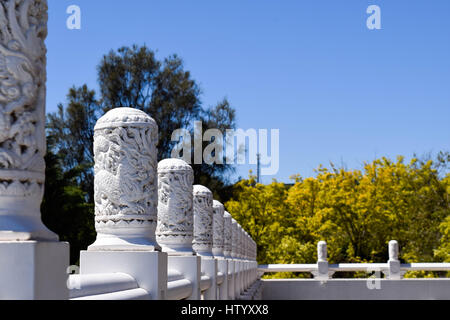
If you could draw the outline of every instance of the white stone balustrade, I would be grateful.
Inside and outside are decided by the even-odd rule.
[[[17,168],[1,167],[0,172],[0,257],[6,257],[15,263],[2,263],[2,268],[8,272],[0,274],[0,299],[69,299],[79,300],[110,299],[114,300],[141,299],[161,300],[166,299],[251,299],[255,298],[256,262],[251,257],[253,253],[252,242],[248,235],[218,201],[213,201],[212,191],[203,186],[193,186],[194,177],[192,168],[184,161],[177,159],[167,159],[157,163],[157,146],[158,128],[156,122],[144,112],[131,108],[116,108],[108,112],[98,120],[94,130],[95,184],[95,225],[98,238],[80,256],[80,274],[70,276],[67,282],[68,244],[56,242],[58,238],[41,223],[39,209],[44,179],[43,170],[22,170],[20,182],[1,182],[17,173]],[[18,195],[13,199],[6,189],[15,187],[21,182],[33,193]],[[27,265],[28,278],[14,271],[16,262]],[[42,149],[36,150],[33,164],[38,164],[43,155]],[[35,140],[41,143],[42,126],[33,131],[36,135]],[[36,107],[36,114],[44,114],[40,100],[31,107]],[[29,0],[37,4],[46,5],[45,1]],[[41,125],[38,119],[32,119],[32,124]],[[36,261],[30,263],[29,256],[36,257]],[[39,277],[51,280],[43,284]],[[38,79],[37,84],[43,87],[42,79]],[[17,101],[13,100],[9,107],[13,108]],[[14,1],[5,1],[10,7]],[[16,115],[21,114],[17,106]],[[45,264],[51,260],[51,267]],[[3,117],[8,117],[8,113],[3,113]]]
[[[229,299],[257,299],[261,297],[261,282],[257,279],[263,272],[312,272],[321,282],[330,278],[334,271],[365,271],[379,269],[387,276],[387,290],[378,290],[395,295],[402,283],[409,284],[402,287],[406,295],[416,292],[426,292],[425,297],[448,296],[447,281],[417,282],[413,286],[427,290],[411,290],[411,284],[401,279],[405,271],[450,271],[450,263],[423,263],[401,264],[399,258],[399,245],[397,241],[389,242],[389,259],[387,263],[373,264],[347,264],[329,265],[327,259],[327,245],[325,241],[318,242],[318,264],[285,266],[257,266],[257,244],[231,216],[220,202],[213,200],[212,192],[204,186],[193,186],[193,170],[186,162],[176,159],[166,159],[157,164],[158,125],[150,116],[134,108],[115,108],[101,117],[94,128],[95,186],[95,225],[98,239],[80,257],[81,274],[68,277],[69,244],[59,242],[59,238],[42,223],[40,209],[44,191],[45,175],[44,155],[46,151],[45,130],[46,70],[47,0],[1,0],[0,60],[5,64],[0,79],[0,87],[4,90],[0,105],[0,299],[36,300],[73,298],[77,300],[108,299],[126,300],[131,299]],[[347,291],[359,299],[360,288]],[[309,281],[304,283],[314,285],[311,292],[320,287]]]

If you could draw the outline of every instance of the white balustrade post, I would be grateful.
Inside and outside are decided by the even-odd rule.
[[[313,273],[315,277],[315,279],[322,280],[328,280],[330,274],[329,270],[329,266],[327,258],[327,243],[324,241],[320,241],[317,246],[318,259],[317,264],[317,273]]]
[[[249,238],[248,234],[244,229],[243,231],[243,262],[244,266],[243,283],[244,284],[243,288],[243,292],[241,295],[241,299],[246,300],[251,300],[252,298],[252,292],[250,288],[250,273],[251,269],[250,262],[248,256],[248,247],[249,241],[248,243]]]
[[[180,159],[164,159],[158,165],[158,220],[156,234],[158,244],[162,247],[162,250],[170,255],[188,255],[192,256],[194,253],[192,246],[194,238],[193,191],[194,174],[190,165]]]
[[[194,237],[193,246],[194,250],[201,258],[201,271],[211,278],[211,286],[202,294],[205,300],[217,300],[217,262],[212,253],[213,245],[213,193],[207,188],[200,185],[195,185],[193,189],[194,199]]]
[[[399,259],[399,245],[397,241],[393,240],[389,242],[389,251],[388,272],[388,279],[394,280],[398,280],[402,278],[401,268],[400,270],[401,265]]]
[[[245,251],[245,230],[240,225],[240,240],[241,246],[240,244],[241,251],[240,256],[242,268],[241,277],[241,294],[243,294],[246,288],[245,284],[246,270]]]
[[[218,289],[218,299],[223,300],[227,300],[228,290],[228,263],[224,255],[224,251],[225,221],[224,217],[225,211],[223,204],[218,201],[214,200],[213,203],[213,253],[217,261],[218,271],[223,274],[223,281]]]
[[[224,214],[224,255],[226,259],[227,267],[228,270],[227,275],[227,291],[226,300],[233,299],[234,290],[233,283],[233,278],[234,266],[232,258],[232,218],[229,212],[225,211]]]
[[[239,226],[239,244],[238,248],[239,256],[238,255],[240,267],[239,282],[239,295],[243,294],[244,288],[245,266],[243,251],[244,245],[243,246],[244,231],[241,225],[237,225]]]
[[[257,262],[258,254],[258,249],[257,244],[254,240],[253,243],[253,258],[255,266],[254,274],[254,278],[255,282],[257,280],[259,276],[258,271],[258,260]]]
[[[234,300],[239,297],[238,286],[238,282],[237,277],[238,279],[239,267],[237,258],[238,242],[238,226],[237,222],[233,217],[232,219],[231,231],[232,237],[231,236],[232,244],[232,248],[231,252],[232,262],[232,290],[231,299]]]
[[[108,112],[98,120],[94,130],[94,146],[95,172],[94,187],[96,240],[86,251],[82,251],[80,260],[81,274],[122,272],[133,276],[141,288],[149,291],[152,300],[164,299],[167,287],[167,253],[157,252],[160,248],[156,241],[155,231],[157,223],[158,192],[157,187],[157,152],[158,130],[157,124],[150,116],[139,110],[131,108],[116,108]]]
[[[250,239],[251,245],[251,249],[250,253],[252,264],[253,269],[252,270],[252,282],[255,282],[257,279],[257,270],[258,266],[255,252],[256,248],[256,244],[253,239],[253,238]]]
[[[249,249],[249,236],[247,232],[245,232],[244,242],[245,242],[244,246],[244,250],[245,254],[244,257],[246,265],[246,270],[245,285],[245,289],[249,288],[251,283],[250,282],[250,274],[251,266],[250,268]]]
[[[158,128],[156,122],[146,114],[138,109],[128,108],[114,108],[98,120],[94,130],[94,148],[95,170],[94,187],[96,240],[87,250],[92,251],[108,251],[112,250],[129,251],[152,251],[159,248],[155,239],[155,231],[157,223],[157,150]]]
[[[58,236],[47,228],[42,222],[40,208],[44,193],[46,140],[45,132],[46,116],[46,46],[48,11],[46,0],[2,0],[0,4],[1,22],[0,52],[1,70],[0,85],[1,89],[0,110],[0,287],[0,299],[36,300],[41,299],[68,299],[69,292],[66,284],[68,276],[66,272],[69,265],[69,244],[60,242]]]
[[[201,270],[201,260],[193,251],[192,244],[194,237],[193,191],[194,174],[191,166],[181,159],[166,159],[159,162],[158,167],[158,218],[156,234],[157,242],[168,255],[168,270],[175,270],[183,274],[184,278],[190,281],[192,285],[192,294],[186,299],[191,300],[199,300],[201,296],[200,292]]]

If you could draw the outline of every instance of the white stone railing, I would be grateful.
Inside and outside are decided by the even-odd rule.
[[[116,108],[107,113],[96,123],[94,141],[95,171],[95,209],[97,241],[86,250],[81,252],[80,275],[70,277],[71,297],[88,299],[97,296],[74,284],[90,284],[89,279],[100,279],[102,274],[106,284],[101,285],[110,288],[108,297],[112,298],[111,287],[117,285],[117,292],[124,291],[121,283],[106,275],[117,273],[128,275],[148,296],[136,296],[140,298],[180,300],[184,299],[203,300],[254,299],[258,292],[253,286],[257,281],[256,244],[224,208],[221,203],[213,199],[213,194],[206,186],[194,185],[193,169],[181,159],[166,159],[156,164],[156,148],[157,126],[153,119],[140,110],[126,108]],[[132,283],[128,282],[127,291],[136,289]],[[129,296],[116,294],[112,296],[125,298]]]
[[[354,263],[328,264],[327,257],[327,249],[326,242],[322,241],[318,243],[318,260],[316,264],[277,264],[259,265],[258,270],[259,274],[282,272],[298,272],[311,273],[315,279],[322,280],[332,279],[334,272],[361,272],[374,273],[378,272],[380,276],[382,272],[387,279],[396,280],[402,279],[405,273],[409,271],[450,271],[450,263],[417,263],[401,264],[398,258],[399,249],[397,241],[394,240],[389,243],[389,260],[385,263]]]
[[[69,243],[60,242],[57,235],[46,228],[41,220],[40,208],[45,180],[45,126],[46,66],[47,0],[1,0],[0,5],[3,14],[0,47],[0,59],[8,63],[0,82],[7,92],[0,103],[0,232],[0,299],[38,300],[47,299],[104,299],[117,300],[140,299],[161,300],[165,299],[216,300],[257,299],[261,297],[261,285],[258,272],[287,271],[305,271],[314,273],[317,278],[329,278],[334,271],[374,270],[377,265],[328,265],[326,258],[326,243],[319,243],[319,260],[317,265],[295,266],[262,266],[258,269],[256,244],[219,202],[213,200],[212,192],[204,186],[193,186],[193,169],[182,160],[168,159],[157,163],[158,126],[151,117],[137,109],[117,108],[104,115],[96,124],[94,140],[95,169],[95,226],[97,233],[96,241],[80,254],[80,274],[69,276]],[[398,260],[398,246],[393,242],[390,246],[390,259],[387,264],[378,265],[383,270],[387,270],[389,279],[399,279],[404,270],[449,270],[449,264],[420,264],[402,265]]]

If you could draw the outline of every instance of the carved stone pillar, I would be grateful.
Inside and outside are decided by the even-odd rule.
[[[243,232],[244,232],[242,227],[239,223],[238,225],[238,236],[237,257],[240,259],[244,258],[243,257]]]
[[[200,185],[195,185],[193,188],[193,193],[194,197],[193,201],[194,213],[194,235],[193,248],[196,253],[202,256],[212,256],[213,236],[213,193],[207,188]]]
[[[236,259],[238,256],[238,240],[239,242],[238,235],[238,225],[237,221],[233,218],[231,219],[232,223],[231,233],[232,235],[231,239],[232,241],[231,255],[233,259]]]
[[[0,5],[0,299],[19,300],[68,300],[69,293],[66,283],[68,276],[66,272],[69,262],[69,243],[58,242],[58,236],[42,224],[40,208],[44,192],[46,140],[45,133],[46,78],[46,49],[44,41],[47,35],[47,0],[1,0]]]
[[[178,159],[167,159],[160,162],[158,166],[158,221],[156,233],[157,241],[164,251],[172,255],[185,254],[190,255],[194,254],[192,247],[194,227],[193,202],[193,188],[194,174],[192,168],[185,161]]]
[[[107,251],[111,250],[126,251],[151,251],[159,248],[155,239],[155,231],[157,223],[157,150],[158,128],[156,122],[146,114],[138,109],[128,108],[117,108],[110,111],[97,121],[94,132],[95,179],[94,183],[95,191],[95,225],[97,233],[97,241],[87,249],[91,251]]]
[[[213,203],[213,247],[212,251],[214,256],[223,257],[224,253],[224,208],[223,204],[218,201],[214,200]]]
[[[232,219],[231,214],[226,211],[224,213],[224,256],[227,258],[231,258],[232,244]]]
[[[58,236],[46,228],[41,221],[40,207],[44,192],[45,172],[45,165],[44,156],[46,152],[45,123],[46,83],[46,49],[44,41],[47,35],[47,0],[2,0],[0,4],[0,241],[22,241],[35,240],[58,241]]]

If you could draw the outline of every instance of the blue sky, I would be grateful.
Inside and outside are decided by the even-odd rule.
[[[263,183],[269,183],[273,177],[287,183],[291,175],[311,176],[320,164],[328,165],[330,161],[339,165],[343,163],[349,168],[361,168],[363,162],[383,156],[394,158],[400,154],[409,158],[415,153],[421,154],[450,149],[450,0],[387,1],[383,0],[304,0],[215,0],[130,0],[126,1],[96,0],[49,0],[48,73],[47,111],[54,111],[58,102],[64,102],[69,88],[87,83],[92,89],[98,89],[96,68],[102,56],[112,49],[135,44],[144,44],[156,51],[159,58],[175,53],[183,58],[186,68],[199,83],[203,92],[201,98],[204,106],[208,107],[227,97],[236,109],[239,129],[280,129],[280,169],[278,175],[263,177]],[[66,29],[67,7],[74,4],[82,9],[82,30]],[[370,30],[366,27],[367,7],[374,4],[381,8],[381,30]],[[237,167],[237,174],[246,177],[253,166],[246,165]]]

